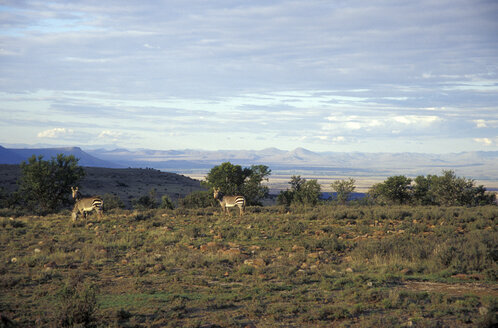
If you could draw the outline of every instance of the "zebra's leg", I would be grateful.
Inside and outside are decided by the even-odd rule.
[[[72,221],[75,222],[77,221],[78,212],[73,211],[71,215],[72,217]]]

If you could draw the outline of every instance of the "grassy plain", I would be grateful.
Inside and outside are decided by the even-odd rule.
[[[352,207],[323,205],[313,208],[253,207],[243,218],[222,216],[218,208],[194,210],[109,211],[100,222],[95,215],[72,224],[69,211],[43,217],[10,217],[8,210],[0,210],[0,313],[20,326],[171,327],[471,327],[495,325],[498,296],[498,235],[496,225],[498,206],[474,208],[452,207]]]

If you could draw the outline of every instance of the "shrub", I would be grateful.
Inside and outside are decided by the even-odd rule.
[[[70,192],[70,187],[74,185],[83,177],[85,173],[83,169],[77,165],[78,161],[74,156],[66,156],[62,154],[58,154],[56,158],[53,158],[49,161],[44,161],[42,156],[37,157],[34,155],[26,162],[21,162],[21,167],[22,175],[20,181],[20,186],[19,195],[29,209],[39,213],[47,213],[54,212],[59,209],[62,205],[69,204],[68,196]]]
[[[229,162],[225,162],[220,165],[214,167],[207,173],[205,185],[214,188],[219,189],[222,194],[227,195],[235,195],[242,194],[246,199],[247,205],[261,205],[260,201],[268,195],[269,191],[269,187],[261,185],[263,181],[268,180],[268,176],[271,174],[271,170],[265,165],[253,165],[249,168],[243,168],[239,165],[234,165]]]
[[[184,198],[179,201],[179,206],[183,208],[203,208],[213,206],[217,205],[216,204],[212,193],[208,191],[199,191],[191,193]]]
[[[321,192],[321,187],[317,180],[308,180],[304,179],[299,176],[292,176],[290,182],[291,188],[284,191],[281,191],[277,198],[277,203],[280,205],[290,206],[291,204],[300,205],[309,205],[313,206],[317,204],[320,198]]]
[[[118,209],[122,209],[125,207],[124,203],[118,196],[108,193],[107,193],[103,195],[103,199],[105,210]]]
[[[355,188],[355,183],[356,183],[355,179],[351,178],[347,179],[349,180],[342,180],[334,181],[331,185],[332,189],[337,193],[337,200],[338,200],[340,204],[345,204],[352,193],[354,192]]]
[[[94,288],[75,282],[77,283],[70,283],[63,287],[59,292],[59,306],[55,320],[57,327],[73,327],[77,326],[84,327],[92,327],[96,326],[96,319],[94,316],[97,309],[97,303],[96,294]]]
[[[158,204],[156,198],[156,193],[155,189],[151,189],[148,195],[144,195],[132,201],[133,207],[137,210],[141,210],[154,209],[158,207]]]
[[[160,208],[164,209],[168,209],[173,210],[175,206],[174,205],[172,201],[171,201],[167,195],[163,195],[161,199],[161,203]]]

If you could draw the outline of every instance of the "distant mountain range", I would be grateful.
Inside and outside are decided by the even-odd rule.
[[[10,149],[0,146],[0,164],[19,164],[23,161],[27,161],[32,155],[41,156],[46,160],[56,156],[61,153],[68,155],[73,155],[79,159],[79,164],[83,166],[96,167],[119,168],[126,167],[121,165],[97,158],[89,154],[78,147],[50,148],[34,148]]]
[[[100,149],[83,151],[80,147],[56,148],[13,149],[0,147],[0,164],[17,164],[35,154],[42,155],[47,159],[60,153],[74,156],[80,159],[79,164],[83,166],[117,168],[131,167],[136,168],[143,168],[148,167],[170,172],[186,174],[201,174],[205,173],[214,166],[226,161],[244,166],[257,165],[261,164],[269,166],[273,173],[277,175],[330,176],[374,177],[385,177],[400,174],[410,176],[433,174],[440,174],[442,170],[453,170],[460,176],[481,180],[498,181],[498,151],[481,151],[441,154],[415,153],[315,152],[300,148],[289,151],[272,148],[254,151],[250,150],[229,150],[209,151],[188,149],[184,150],[161,150],[141,149],[137,150],[119,149],[108,150]]]

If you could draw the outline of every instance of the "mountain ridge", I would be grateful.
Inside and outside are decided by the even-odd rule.
[[[199,173],[205,173],[214,166],[227,161],[243,166],[258,165],[267,165],[276,174],[292,174],[313,176],[317,175],[324,176],[361,176],[374,175],[378,176],[401,175],[413,176],[431,174],[439,174],[443,170],[454,169],[457,174],[475,179],[486,180],[498,180],[498,151],[475,151],[441,154],[410,152],[393,153],[383,152],[376,153],[356,152],[314,152],[301,147],[289,151],[276,148],[267,148],[260,150],[212,150],[180,149],[164,150],[144,149],[130,150],[125,148],[84,150],[78,147],[40,148],[11,149],[0,146],[0,163],[12,164],[19,163],[19,159],[25,160],[34,154],[42,155],[46,158],[62,153],[80,158],[80,165],[87,166],[117,168],[130,167],[142,168],[148,167],[166,171],[185,174]]]

